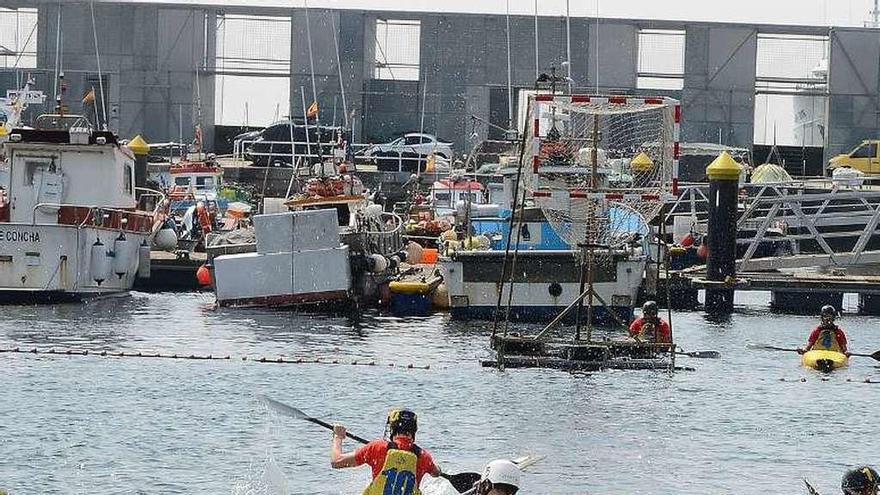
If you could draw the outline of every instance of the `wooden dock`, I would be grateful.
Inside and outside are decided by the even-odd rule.
[[[661,294],[666,288],[674,294],[673,300],[679,303],[675,307],[679,309],[695,309],[697,305],[697,295],[699,290],[728,288],[737,291],[766,291],[771,293],[771,308],[784,312],[803,314],[815,314],[826,303],[840,309],[844,294],[856,294],[859,298],[859,311],[865,314],[880,315],[880,267],[868,265],[828,268],[738,272],[734,281],[711,281],[706,278],[705,271],[695,268],[670,273],[668,279],[662,273],[660,278]]]

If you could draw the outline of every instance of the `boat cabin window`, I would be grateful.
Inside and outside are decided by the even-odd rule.
[[[876,157],[877,149],[877,145],[873,143],[868,144],[864,144],[852,152],[850,156],[852,158],[872,158]]]
[[[434,192],[434,199],[436,203],[441,204],[446,204],[446,205],[450,204],[451,194],[450,192]]]
[[[196,177],[196,186],[199,188],[210,188],[214,187],[214,177],[205,176],[203,177]]]
[[[460,192],[459,194],[458,192],[458,200],[467,202],[469,199],[471,203],[475,203],[479,202],[479,200],[477,194],[473,193]]]
[[[123,175],[123,184],[124,190],[127,194],[131,194],[133,191],[133,173],[131,165],[125,165]]]
[[[174,180],[174,184],[177,186],[189,186],[190,184],[190,178],[188,177],[176,177]]]
[[[34,185],[34,178],[38,171],[41,172],[46,172],[46,171],[54,173],[56,172],[56,168],[54,160],[51,161],[47,160],[25,160],[25,170],[24,185]]]
[[[428,142],[426,138],[419,136],[407,136],[405,139],[405,144],[408,145],[417,145],[422,143],[423,142],[427,143]]]

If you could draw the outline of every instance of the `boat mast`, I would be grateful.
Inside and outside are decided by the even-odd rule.
[[[537,81],[539,74],[539,53],[538,30],[538,0],[535,0],[534,5],[534,32],[535,54],[535,77]]]
[[[310,25],[308,0],[303,0],[306,20],[307,47],[309,56],[311,83],[313,94],[313,100],[315,108],[315,120],[317,144],[317,151],[319,162],[323,163],[321,139],[320,120],[320,109],[318,103],[318,96],[316,86],[316,80],[311,36],[310,31]],[[306,112],[306,134],[308,134],[308,112]]]
[[[344,82],[343,80],[340,54],[338,40],[338,36],[335,24],[335,20],[331,16],[331,30],[333,35],[336,57],[336,61],[343,109],[343,119],[345,128],[348,129],[349,125]],[[334,104],[334,115],[335,113],[335,102]],[[351,142],[351,135],[349,138],[349,142]]]
[[[505,15],[506,27],[506,39],[507,61],[507,81],[508,103],[508,130],[513,128],[513,101],[512,78],[511,55],[510,44],[511,46],[510,27],[510,0],[506,0],[506,11]]]
[[[98,42],[95,17],[94,8],[94,1],[90,1],[89,6],[90,4],[91,19],[97,66],[102,114],[103,124],[99,127],[103,130],[108,130],[105,95],[103,78],[102,74]]]
[[[572,59],[571,56],[571,36],[570,13],[570,0],[566,0],[566,36],[567,64],[566,62],[567,71],[568,93],[571,95],[572,91],[571,64]]]

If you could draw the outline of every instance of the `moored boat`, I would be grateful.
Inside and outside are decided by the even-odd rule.
[[[149,276],[149,241],[154,224],[153,213],[139,210],[136,197],[134,154],[109,131],[95,129],[85,117],[71,114],[48,114],[36,118],[33,128],[17,128],[10,132],[5,148],[8,159],[8,174],[3,185],[8,206],[0,209],[0,293],[4,301],[32,301],[77,300],[86,297],[124,293],[130,289],[138,276]]]

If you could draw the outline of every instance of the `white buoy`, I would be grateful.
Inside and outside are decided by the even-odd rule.
[[[151,250],[149,244],[144,240],[138,248],[138,263],[137,274],[138,278],[145,279],[150,278],[151,266]]]
[[[374,260],[374,264],[373,273],[381,273],[385,271],[388,267],[389,263],[387,259],[383,256],[378,254],[373,254],[369,256]]]
[[[99,285],[106,280],[109,275],[111,267],[110,259],[107,252],[105,245],[98,239],[91,247],[89,272],[92,279]]]
[[[113,271],[120,279],[128,273],[130,269],[132,260],[132,250],[130,246],[130,242],[125,238],[124,233],[120,233],[119,237],[115,238],[113,249],[114,254],[113,259]]]
[[[170,220],[165,222],[159,230],[155,234],[152,241],[154,246],[158,249],[166,251],[173,251],[177,248],[178,242],[178,238],[174,223]]]

